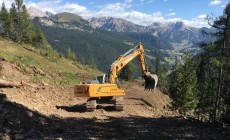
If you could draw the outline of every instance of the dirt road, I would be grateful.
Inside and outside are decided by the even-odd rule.
[[[163,106],[167,105],[169,98],[157,90],[155,92],[145,91],[137,85],[129,89],[125,98],[125,106],[124,111],[120,112],[115,111],[113,107],[105,106],[98,107],[97,111],[91,112],[85,112],[84,104],[87,99],[75,98],[71,95],[73,90],[67,87],[44,86],[32,87],[23,87],[19,89],[15,88],[7,89],[1,89],[1,93],[7,97],[3,104],[2,121],[2,137],[7,138],[8,135],[11,138],[47,138],[52,139],[56,138],[69,139],[185,139],[189,138],[216,139],[225,139],[230,138],[222,133],[225,131],[210,124],[200,122],[194,119],[185,119],[179,116],[174,112],[169,111]],[[155,99],[155,106],[151,106],[142,100],[142,94],[146,94],[146,96],[153,96]]]
[[[170,101],[169,97],[158,90],[152,91],[144,91],[142,86],[141,86],[136,83],[127,83],[127,96],[125,96],[125,106],[124,111],[118,112],[111,106],[98,106],[97,110],[93,112],[85,112],[84,104],[87,99],[83,98],[75,98],[73,95],[73,87],[69,86],[58,86],[41,83],[41,84],[32,83],[18,88],[0,88],[0,139],[228,139],[230,138],[223,129],[210,123],[204,123],[191,118],[187,119],[183,118],[175,112],[170,111],[166,108]],[[4,80],[14,79],[14,76],[5,74]],[[29,78],[20,73],[16,75],[25,79],[29,79]],[[2,70],[2,73],[9,72],[6,70]]]

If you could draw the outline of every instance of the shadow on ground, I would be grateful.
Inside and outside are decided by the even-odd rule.
[[[80,105],[68,106],[56,106],[57,109],[62,109],[68,112],[73,112],[84,113],[86,110],[85,104],[78,104]]]
[[[95,138],[104,139],[230,139],[230,136],[225,134],[224,129],[217,127],[210,123],[204,123],[194,119],[185,119],[178,117],[154,118],[147,118],[135,116],[117,118],[113,117],[108,118],[103,120],[99,120],[95,118],[91,119],[81,118],[64,118],[57,116],[46,116],[42,115],[38,112],[29,109],[19,104],[8,101],[5,99],[4,94],[0,94],[0,104],[2,108],[0,111],[0,130],[0,140],[7,136],[13,139],[20,136],[24,139],[31,139],[29,138],[37,139],[52,138],[75,139],[91,139]],[[69,111],[75,111],[73,107],[73,110],[70,109]]]
[[[56,106],[57,109],[62,109],[68,112],[72,112],[85,113],[86,111],[86,109],[85,104],[78,104],[80,105],[68,106]],[[102,109],[106,111],[111,112],[116,111],[115,107],[110,105],[106,106],[101,105],[97,105],[97,108],[95,109]]]

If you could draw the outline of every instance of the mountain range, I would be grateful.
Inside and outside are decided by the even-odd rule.
[[[147,57],[154,61],[156,57],[160,56],[162,61],[167,64],[171,64],[175,56],[182,55],[185,50],[190,50],[190,52],[195,54],[199,52],[199,42],[209,42],[214,40],[209,36],[205,36],[202,32],[211,32],[214,30],[210,28],[198,28],[190,27],[179,21],[170,23],[163,23],[155,22],[148,26],[144,26],[138,25],[124,19],[111,17],[105,17],[93,18],[86,20],[80,16],[72,13],[63,12],[63,13],[54,14],[47,12],[43,12],[31,6],[28,10],[35,24],[39,25],[42,28],[45,35],[53,48],[58,50],[65,54],[64,49],[68,49],[60,46],[65,39],[71,41],[75,40],[74,37],[82,43],[77,42],[73,43],[68,42],[63,46],[68,46],[77,53],[78,56],[83,57],[82,52],[87,53],[86,48],[78,48],[85,44],[81,42],[84,42],[90,46],[100,45],[100,49],[106,50],[112,46],[117,44],[125,46],[129,46],[141,42],[146,45],[147,51]],[[94,51],[89,48],[91,52],[96,61],[102,60],[101,56],[93,52]],[[121,52],[121,49],[121,47],[114,47],[115,52]],[[105,41],[103,37],[105,37],[109,40],[115,44],[111,45],[108,41]],[[112,63],[110,62],[115,59],[114,56],[106,64]],[[91,42],[96,38],[98,39],[97,43]],[[98,63],[97,65],[103,69],[106,67],[99,66],[103,64]],[[74,36],[70,37],[67,33],[67,32],[72,34]],[[128,49],[122,49],[123,51]],[[109,47],[105,45],[110,45]],[[89,59],[86,61],[90,61]]]
[[[179,21],[177,22],[163,23],[155,22],[148,26],[143,26],[137,25],[133,23],[123,19],[110,17],[102,17],[98,18],[91,18],[89,21],[91,26],[95,28],[95,27],[110,31],[122,32],[127,33],[149,33],[150,35],[151,36],[159,38],[161,40],[167,41],[169,43],[183,43],[183,41],[187,42],[187,44],[200,42],[201,41],[211,41],[211,38],[202,34],[204,31],[209,32],[213,31],[211,30],[213,29],[205,28],[197,28],[186,26],[183,22]]]

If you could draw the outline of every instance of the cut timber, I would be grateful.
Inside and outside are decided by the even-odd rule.
[[[21,84],[10,82],[5,80],[1,80],[0,78],[0,88],[5,88],[10,87],[11,88],[15,87],[19,88],[21,85]]]

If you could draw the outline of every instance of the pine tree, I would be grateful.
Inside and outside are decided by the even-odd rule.
[[[0,33],[4,36],[2,37],[10,38],[12,33],[13,28],[12,23],[10,16],[10,15],[7,10],[5,6],[5,4],[3,1],[2,6],[0,13],[0,20],[2,23],[2,29],[4,30],[0,31],[3,33]]]
[[[89,64],[92,69],[96,69],[97,67],[97,66],[93,57],[92,55],[90,58],[90,63]]]
[[[11,6],[9,14],[6,8],[5,9],[5,5],[3,2],[2,7],[0,14],[0,19],[2,23],[2,27],[3,29],[1,33],[4,37],[8,38],[16,42],[21,43],[33,44],[36,47],[43,47],[47,48],[48,47],[48,43],[44,35],[39,28],[35,28],[29,15],[27,11],[26,7],[23,3],[23,0],[15,0],[15,1]]]
[[[194,68],[196,67],[191,58],[192,57],[188,55],[188,52],[186,52],[185,57],[185,63],[183,67],[183,82],[182,93],[181,93],[183,96],[183,103],[182,108],[181,108],[183,112],[194,111],[195,107],[196,107],[198,102],[197,99],[197,83],[196,70]]]
[[[195,57],[197,58],[196,62],[198,62],[197,73],[197,90],[198,88],[197,97],[199,101],[199,102],[196,109],[196,113],[197,117],[201,120],[208,120],[208,119],[211,115],[212,110],[213,106],[213,102],[212,98],[214,97],[214,93],[216,86],[214,85],[211,87],[210,88],[211,82],[214,83],[216,82],[212,81],[214,76],[215,77],[214,73],[210,73],[212,72],[210,65],[211,65],[210,57],[208,52],[204,52],[206,53],[202,53]]]
[[[155,73],[158,77],[158,86],[163,92],[167,92],[168,87],[166,86],[168,85],[167,80],[167,68],[162,65],[159,58],[157,58],[156,61],[155,67],[156,71],[155,69]]]
[[[42,46],[44,43],[43,37],[44,39],[44,37],[42,32],[39,27],[36,27],[35,30],[35,34],[33,38],[33,42],[32,40],[34,46],[37,47],[43,48],[42,47],[44,46]]]
[[[202,44],[203,53],[200,56],[200,62],[198,72],[198,97],[200,101],[197,107],[198,114],[204,116],[208,120],[222,123],[226,125],[230,126],[230,86],[230,73],[229,75],[230,65],[229,61],[230,59],[230,54],[229,50],[230,46],[230,3],[228,3],[225,10],[223,15],[215,19],[211,25],[212,27],[216,28],[217,32],[212,34],[218,39],[213,43],[207,44]],[[209,22],[211,19],[209,17]]]
[[[169,81],[170,79],[169,84],[170,85],[169,88],[170,96],[172,99],[172,103],[171,103],[173,111],[174,110],[180,109],[181,105],[180,101],[182,97],[181,92],[182,89],[181,89],[183,77],[182,72],[182,66],[179,61],[177,57],[174,65],[173,65],[171,74],[168,76],[170,76]]]
[[[19,34],[17,28],[18,28],[19,22],[18,18],[17,17],[17,10],[15,4],[16,3],[12,3],[10,10],[10,17],[12,21],[12,25],[13,27],[11,39],[16,42],[19,42],[19,36],[18,38]]]
[[[22,16],[21,25],[22,31],[21,29],[22,35],[21,34],[22,38],[22,42],[25,43],[32,43],[33,41],[33,39],[36,35],[36,33],[39,33],[40,36],[42,37],[42,36],[38,29],[34,29],[34,27],[31,20],[26,8],[24,4],[22,7]]]
[[[197,80],[196,76],[196,72],[194,68],[194,64],[192,62],[191,56],[188,55],[188,53],[186,53],[184,58],[182,59],[184,62],[184,64],[179,63],[179,61],[177,58],[173,71],[170,76],[170,86],[169,90],[171,98],[173,99],[172,104],[172,108],[176,110],[178,109],[182,114],[186,115],[187,112],[195,111],[194,110],[198,103],[196,93],[197,88],[196,87]]]
[[[136,68],[133,63],[130,63],[128,64],[124,67],[122,69],[119,75],[120,80],[121,79],[125,79],[123,80],[129,81],[134,79],[134,74],[136,70]]]
[[[221,90],[220,88],[221,95],[220,93],[221,98],[219,102],[220,108],[221,110],[219,114],[220,114],[220,121],[227,125],[229,128],[230,126],[230,72],[229,74],[230,68],[230,61],[229,63],[230,57],[230,50],[229,52],[230,44],[230,3],[228,3],[224,12],[225,21],[224,24],[223,35],[223,39],[222,58],[223,56],[222,61],[223,64],[222,69],[222,79],[220,85],[221,83]],[[223,100],[223,101],[221,100],[222,98]]]
[[[69,47],[67,50],[67,58],[75,61],[76,59],[76,55]]]
[[[80,61],[82,61],[80,62],[84,65],[86,65],[86,61],[84,57],[85,56],[82,56]]]
[[[22,43],[23,39],[24,28],[22,20],[23,16],[22,18],[23,9],[22,11],[23,3],[23,1],[21,0],[15,0],[14,4],[13,2],[10,9],[10,14],[13,21],[14,31],[13,30],[14,36],[14,40],[17,42]]]

